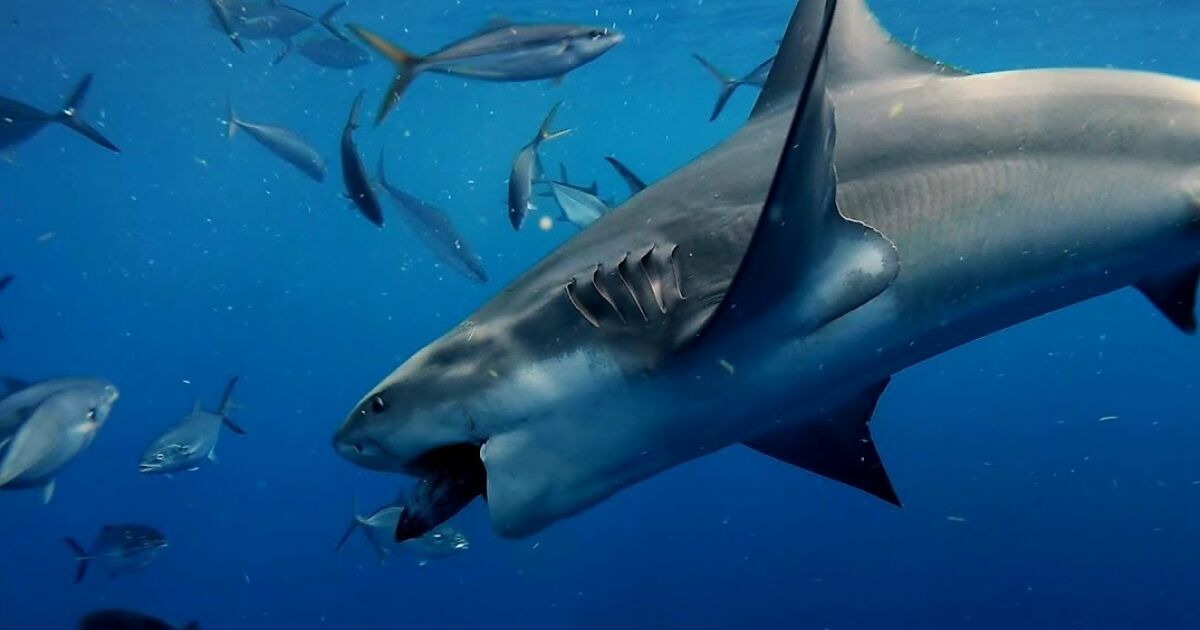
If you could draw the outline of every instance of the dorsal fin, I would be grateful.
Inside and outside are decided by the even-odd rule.
[[[776,326],[781,334],[798,335],[810,332],[865,304],[885,290],[899,273],[899,257],[894,245],[870,226],[841,216],[836,203],[836,176],[833,166],[835,135],[833,107],[825,89],[825,48],[835,4],[834,0],[825,3],[801,2],[795,11],[771,78],[798,76],[805,82],[792,99],[794,112],[769,194],[744,257],[718,310],[707,324],[704,336],[719,338],[753,324]]]
[[[833,21],[829,37],[828,88],[837,90],[861,81],[906,76],[963,76],[967,72],[925,57],[892,38],[878,23],[864,0],[838,0],[837,17]],[[752,118],[776,111],[779,106],[790,106],[804,81],[803,73],[795,71],[797,56],[802,56],[804,42],[791,37],[792,24],[781,47],[776,62],[752,113]]]
[[[839,0],[838,14],[833,24],[829,46],[829,87],[836,90],[858,82],[912,75],[916,76],[925,75],[960,76],[966,72],[924,56],[902,43],[893,39],[877,20],[867,5],[866,0]]]
[[[490,18],[476,31],[476,34],[481,34],[513,26],[514,22],[506,17],[497,15]]]
[[[1167,317],[1167,319],[1183,332],[1193,335],[1197,330],[1197,320],[1195,312],[1195,306],[1197,295],[1197,285],[1200,280],[1200,268],[1190,268],[1174,273],[1146,279],[1134,285]]]

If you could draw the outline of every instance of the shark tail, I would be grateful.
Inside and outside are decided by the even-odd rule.
[[[347,38],[341,31],[332,21],[335,15],[347,6],[348,3],[344,0],[334,4],[321,15],[318,20],[319,24],[331,34],[339,39],[346,41]]]
[[[72,538],[67,537],[63,538],[65,543],[73,552],[78,563],[74,580],[76,584],[80,583],[86,574],[90,562],[93,557],[85,548]]]
[[[224,425],[236,434],[245,436],[246,432],[241,426],[231,419],[230,414],[239,407],[236,402],[232,399],[233,392],[240,378],[239,376],[234,376],[228,382],[223,392],[218,411]]]
[[[375,122],[376,126],[381,123],[389,112],[400,100],[411,83],[422,70],[423,58],[405,50],[374,33],[362,27],[351,24],[346,27],[377,52],[391,61],[395,67],[395,76],[378,111]]]
[[[553,140],[565,136],[574,130],[569,128],[551,132],[550,128],[552,125],[555,117],[562,104],[561,100],[553,106],[543,121],[535,138],[534,142],[535,146],[547,141]]]
[[[79,111],[84,102],[93,78],[93,74],[86,74],[77,84],[59,112],[54,115],[54,120],[80,134],[97,144],[114,152],[121,153],[120,149],[97,130],[79,116]]]
[[[710,118],[710,122],[715,121],[719,116],[736,89],[741,85],[740,81],[727,75],[698,54],[693,54],[694,58],[701,63],[708,72],[722,85],[712,114]]]
[[[352,518],[350,523],[340,540],[334,552],[339,552],[357,528],[363,523],[363,519],[359,514],[359,508],[357,495],[354,495],[352,502]]]

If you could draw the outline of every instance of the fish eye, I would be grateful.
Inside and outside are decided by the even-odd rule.
[[[606,34],[606,32],[602,30],[592,30],[589,34],[592,40],[597,40],[603,38]]]
[[[357,453],[361,454],[365,451],[361,443],[356,443],[352,446]]]
[[[92,407],[87,413],[86,416],[89,421],[96,421],[97,417],[97,408]]]
[[[381,413],[386,410],[387,404],[385,400],[380,396],[373,396],[370,402],[371,410],[375,413]]]

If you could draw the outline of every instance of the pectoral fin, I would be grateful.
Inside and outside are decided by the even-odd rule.
[[[1197,293],[1197,285],[1200,280],[1200,266],[1171,274],[1147,279],[1135,285],[1163,314],[1172,323],[1183,332],[1193,335],[1197,330],[1197,320],[1195,312]]]
[[[51,478],[42,488],[42,497],[43,505],[47,505],[52,499],[54,495],[56,487],[56,480]]]
[[[45,411],[34,413],[21,427],[13,438],[0,465],[0,486],[4,486],[40,462],[43,458],[54,450],[59,434],[55,430],[54,419]]]
[[[900,503],[872,441],[868,425],[879,398],[891,379],[886,379],[863,392],[859,396],[823,417],[794,424],[745,442],[746,446],[766,455],[828,478],[854,487],[895,505]]]

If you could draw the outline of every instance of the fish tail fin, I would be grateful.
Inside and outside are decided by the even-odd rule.
[[[336,3],[319,16],[318,23],[334,36],[346,42],[346,37],[336,25],[331,21],[337,13],[347,6],[348,3],[344,0]]]
[[[82,581],[86,573],[92,557],[85,548],[72,538],[64,536],[63,541],[71,550],[74,554],[78,564],[74,581],[77,584]]]
[[[543,121],[539,129],[537,137],[535,139],[535,144],[540,144],[544,142],[556,139],[566,135],[574,130],[569,128],[551,132],[550,128],[553,123],[555,117],[562,104],[561,100],[553,106]]]
[[[353,103],[347,120],[346,127],[352,130],[359,128],[358,114],[363,96],[365,92],[360,90]]]
[[[344,545],[357,528],[362,524],[363,520],[359,513],[359,508],[357,495],[355,494],[352,500],[352,518],[349,525],[345,531],[336,548],[335,553],[340,551]]]
[[[79,116],[79,111],[85,100],[93,78],[93,74],[87,74],[76,84],[62,108],[54,117],[55,121],[69,128],[97,144],[114,152],[120,153],[120,149],[97,130]]]
[[[421,71],[421,65],[424,59],[418,55],[411,53],[388,41],[382,37],[362,27],[351,24],[346,27],[377,52],[387,58],[394,64],[396,73],[377,114],[375,124],[379,125],[390,111],[399,101],[410,84]]]
[[[238,129],[240,121],[237,117],[233,106],[231,97],[227,96],[227,139],[231,139],[235,136]]]
[[[223,392],[218,409],[218,413],[221,417],[222,423],[237,435],[245,435],[246,431],[230,417],[231,413],[240,407],[232,397],[233,392],[240,379],[240,376],[233,376],[228,382]]]
[[[271,65],[279,65],[294,49],[294,45],[292,40],[289,36],[281,40],[284,46],[278,55],[272,60]]]
[[[735,90],[741,83],[737,80],[727,75],[704,58],[697,54],[692,55],[721,85],[721,89],[716,102],[713,113],[710,118],[710,122],[717,119]]]

